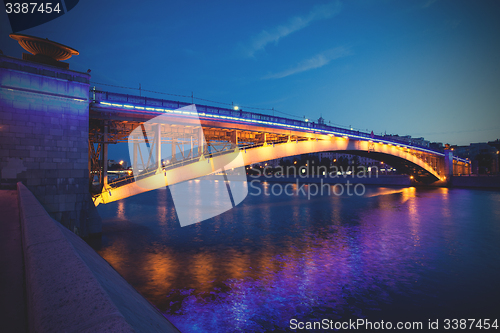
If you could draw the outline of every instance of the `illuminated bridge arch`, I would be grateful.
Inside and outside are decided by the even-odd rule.
[[[186,106],[186,103],[97,91],[93,90],[90,108],[90,119],[89,153],[91,180],[98,174],[100,181],[99,188],[94,196],[95,204],[111,202],[151,190],[207,175],[222,169],[234,168],[286,157],[321,152],[338,152],[368,157],[375,160],[383,161],[392,166],[405,169],[418,180],[426,182],[445,181],[447,176],[456,173],[467,174],[470,169],[469,161],[454,157],[450,151],[444,153],[436,151],[408,142],[402,142],[398,139],[350,130],[331,126],[237,110],[198,105],[197,112],[175,109]],[[153,124],[155,118],[161,115],[169,117],[182,125],[175,127],[175,132],[167,126],[156,124],[162,134],[158,138],[157,148],[164,142],[172,146],[172,151],[184,151],[181,161],[170,162],[165,165],[159,164],[154,168],[141,175],[144,186],[137,184],[132,176],[122,178],[108,184],[107,174],[107,147],[109,143],[126,142],[131,132],[146,122]],[[204,139],[210,150],[200,144]],[[161,158],[156,158],[157,163],[161,163]],[[224,148],[216,149],[217,144]],[[162,155],[157,151],[156,156]]]
[[[421,178],[427,176],[428,181],[436,181],[444,179],[439,170],[440,159],[435,157],[418,152],[395,145],[378,143],[372,141],[354,140],[342,137],[332,137],[328,140],[313,140],[290,142],[273,145],[269,144],[254,148],[244,149],[242,153],[246,165],[263,162],[274,159],[304,154],[324,152],[335,152],[356,155],[366,157],[380,161],[384,161],[392,166],[412,168],[421,172],[414,175]]]
[[[197,159],[189,163],[183,162],[177,166],[155,171],[142,181],[142,185],[124,180],[123,184],[117,182],[95,197],[95,204],[107,203],[149,191],[207,175],[223,168],[227,169],[240,167],[275,159],[310,153],[335,151],[366,156],[375,159],[383,156],[388,162],[392,156],[392,161],[403,161],[411,164],[425,171],[434,180],[443,179],[432,165],[431,157],[427,163],[426,158],[410,150],[402,147],[359,140],[352,140],[342,137],[331,137],[327,140],[317,140],[291,141],[283,143],[271,144],[264,143],[260,145],[246,147],[224,152],[212,157]]]

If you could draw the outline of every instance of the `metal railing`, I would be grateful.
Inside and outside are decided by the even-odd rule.
[[[119,187],[128,183],[146,178],[157,174],[159,169],[154,169],[143,171],[137,176],[132,175],[132,176],[121,177],[108,183],[108,187],[114,188]],[[198,157],[189,158],[174,162],[172,162],[162,166],[161,170],[165,171],[179,167],[184,166],[200,161],[201,156],[196,156]],[[236,148],[229,148],[216,152],[210,153],[206,153],[202,155],[205,159],[216,157],[230,153],[234,152]],[[243,149],[248,149],[245,145]],[[254,148],[258,146],[256,145],[251,147]]]
[[[370,139],[387,141],[399,144],[423,148],[432,151],[439,152],[417,142],[408,142],[407,140],[397,139],[392,136],[383,136],[355,130],[348,129],[330,125],[275,116],[245,111],[197,104],[196,107],[198,113],[206,113],[214,115],[266,122],[270,123],[271,126],[276,125],[278,126],[287,125],[300,127],[312,131],[318,131],[335,132],[342,135],[342,134]],[[121,102],[151,106],[152,112],[157,108],[162,108],[177,109],[191,105],[190,103],[139,96],[104,91],[90,90],[91,100],[94,104],[103,101],[112,103]]]

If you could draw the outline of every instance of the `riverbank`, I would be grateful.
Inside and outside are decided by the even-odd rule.
[[[493,176],[455,176],[451,177],[450,183],[450,187],[467,188],[481,188],[496,189],[500,189],[500,175]]]
[[[38,332],[107,332],[111,331],[132,332],[180,332],[131,286],[101,257],[79,237],[51,218],[32,193],[19,182],[17,188],[22,235],[22,243],[24,256],[26,283],[27,314],[29,331]]]
[[[0,212],[1,216],[0,221],[0,279],[1,283],[0,288],[0,320],[4,332],[27,332],[26,296],[21,228],[18,205],[17,190],[0,190]]]

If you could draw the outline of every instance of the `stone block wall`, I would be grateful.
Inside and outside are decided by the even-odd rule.
[[[0,176],[2,185],[7,186],[20,181],[28,187],[52,217],[82,237],[101,232],[101,221],[93,204],[89,191],[88,160],[89,98],[89,75],[48,65],[17,59],[0,55]]]

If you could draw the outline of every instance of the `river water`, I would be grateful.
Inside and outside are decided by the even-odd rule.
[[[363,196],[323,195],[309,198],[305,195],[264,195],[272,184],[258,184],[261,194],[254,188],[241,204],[215,218],[180,228],[169,189],[156,190],[98,207],[103,223],[103,241],[96,249],[121,275],[183,332],[277,332],[290,330],[290,321],[313,322],[325,319],[341,322],[363,318],[372,322],[422,322],[425,332],[430,320],[439,320],[440,332],[446,319],[500,319],[500,193],[496,191],[440,188],[405,188],[367,187]]]

